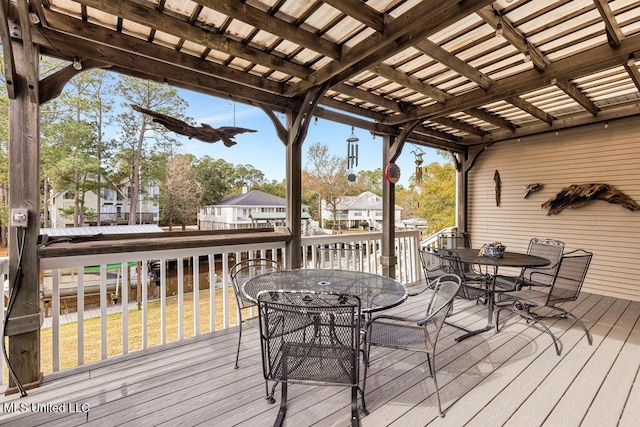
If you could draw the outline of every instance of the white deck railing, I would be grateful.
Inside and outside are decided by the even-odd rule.
[[[45,321],[41,331],[41,359],[43,373],[53,372],[176,341],[236,325],[236,305],[227,269],[238,260],[253,257],[265,257],[282,260],[285,254],[285,242],[271,242],[168,250],[146,250],[141,246],[138,252],[42,258],[40,264],[42,281],[41,294]],[[380,256],[381,232],[303,237],[304,268],[346,268],[381,273]],[[395,243],[397,256],[396,279],[408,283],[419,280],[422,274],[417,253],[419,242],[419,231],[397,231]],[[356,251],[329,249],[346,244],[360,249]],[[149,275],[149,267],[153,265],[156,269]]]

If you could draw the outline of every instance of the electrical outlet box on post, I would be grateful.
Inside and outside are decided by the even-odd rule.
[[[26,228],[28,225],[28,209],[11,209],[11,226],[22,228]]]

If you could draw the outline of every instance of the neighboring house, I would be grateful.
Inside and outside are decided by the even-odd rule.
[[[199,214],[199,224],[201,230],[226,229],[236,229],[258,227],[270,227],[280,225],[286,225],[286,199],[256,190],[247,191],[244,187],[243,192],[224,197],[218,204],[201,207]],[[302,219],[307,225],[310,218],[308,205],[302,205]]]
[[[344,228],[359,228],[364,225],[373,230],[381,230],[383,215],[383,198],[370,191],[366,191],[357,196],[347,196],[341,197],[335,207],[335,219],[337,224]],[[334,218],[333,206],[322,199],[322,219],[332,221]],[[401,216],[401,207],[395,204],[395,217],[399,219]]]
[[[128,224],[130,213],[130,202],[131,186],[128,178],[123,180],[116,184],[103,177],[106,187],[101,190],[100,207],[100,225],[119,225]],[[159,206],[157,202],[159,194],[159,185],[154,182],[143,187],[138,205],[135,224],[157,224],[159,219]],[[73,227],[73,218],[62,214],[62,210],[74,208],[74,194],[70,190],[52,194],[48,201],[49,215],[49,226],[53,228]],[[93,191],[88,191],[85,195],[85,209],[94,214],[86,217],[83,226],[97,225],[96,214],[99,196]]]

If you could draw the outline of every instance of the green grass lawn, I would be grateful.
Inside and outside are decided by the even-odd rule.
[[[78,322],[60,325],[60,370],[68,369],[77,366],[78,354]],[[87,364],[101,360],[101,318],[92,318],[84,320],[84,363]],[[107,316],[107,356],[111,357],[123,353],[122,332],[122,313],[116,313]],[[161,325],[160,300],[155,300],[147,303],[147,347],[159,346],[161,342]],[[142,349],[142,310],[133,309],[128,312],[128,352],[132,352]],[[178,297],[167,297],[166,306],[166,342],[178,341]],[[52,328],[41,329],[41,371],[46,374],[53,371],[52,358]],[[183,337],[189,337],[194,336],[194,314],[193,293],[184,294],[183,315]],[[199,292],[199,333],[205,333],[209,331],[210,294],[208,290]],[[216,289],[215,328],[219,330],[223,328],[222,289]],[[232,288],[228,293],[229,325],[235,325],[237,321],[236,304]]]

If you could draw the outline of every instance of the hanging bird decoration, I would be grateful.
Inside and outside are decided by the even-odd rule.
[[[203,123],[199,127],[190,125],[183,121],[163,114],[146,109],[134,104],[131,104],[134,110],[153,117],[153,121],[162,125],[171,131],[186,136],[190,139],[194,138],[204,142],[211,143],[222,141],[226,147],[230,147],[236,144],[234,137],[238,134],[249,132],[258,132],[255,130],[238,127],[226,127],[214,128],[207,124]]]
[[[414,154],[415,158],[414,162],[416,166],[415,173],[415,180],[418,184],[422,182],[423,169],[421,166],[423,162],[423,155],[425,154],[424,151],[419,148],[415,150],[410,152]]]

